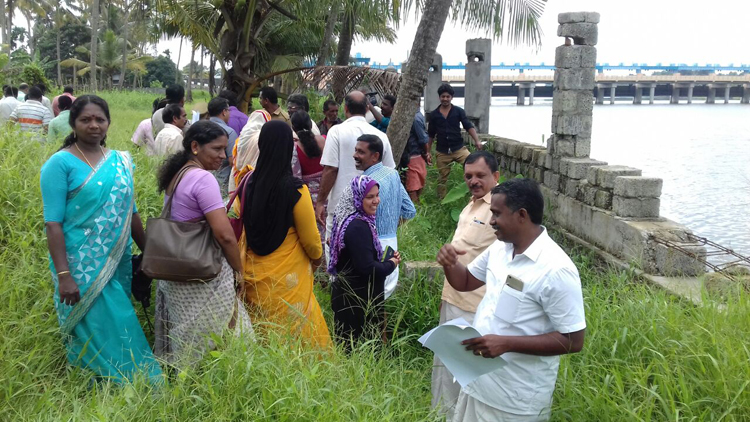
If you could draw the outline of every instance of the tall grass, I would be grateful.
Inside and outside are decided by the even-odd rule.
[[[439,419],[429,408],[432,355],[414,339],[436,324],[442,281],[420,277],[405,279],[388,304],[388,318],[394,338],[384,348],[370,342],[348,355],[336,351],[322,356],[306,350],[294,339],[269,335],[250,345],[220,338],[219,347],[196,366],[180,373],[164,386],[153,388],[140,381],[123,388],[101,383],[92,388],[90,373],[67,366],[52,302],[52,287],[48,270],[39,186],[39,167],[59,146],[40,144],[13,131],[0,132],[0,386],[0,420],[141,420],[418,421]],[[750,299],[741,292],[729,299],[723,311],[710,304],[699,308],[639,282],[632,274],[603,267],[586,251],[571,248],[571,255],[581,271],[588,327],[585,347],[581,354],[563,357],[554,399],[553,420],[663,420],[750,421],[750,353],[747,339],[750,322]],[[133,151],[136,164],[137,205],[144,218],[159,214],[162,201],[155,188],[155,171],[160,162],[132,148],[129,139],[138,122],[149,115],[152,96],[135,93],[105,93],[114,118],[108,139],[109,147]],[[432,182],[425,190],[417,218],[400,228],[400,247],[408,259],[433,259],[437,248],[452,235],[453,221],[436,199]],[[315,291],[330,323],[328,291],[319,288]],[[460,172],[455,169],[452,181],[460,183]],[[428,175],[434,181],[434,169]]]

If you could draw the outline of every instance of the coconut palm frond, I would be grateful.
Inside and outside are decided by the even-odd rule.
[[[452,12],[452,20],[461,24],[469,30],[484,30],[491,29],[494,39],[503,40],[513,45],[526,44],[539,47],[541,42],[542,32],[539,22],[547,0],[464,0],[455,3]]]
[[[88,62],[83,61],[76,58],[68,58],[70,59],[63,60],[60,62],[60,66],[68,68],[72,67],[81,68],[87,67],[91,64]]]
[[[318,66],[304,69],[302,72],[303,78],[309,85],[324,93],[330,92],[332,86],[342,86],[345,92],[349,92],[364,86],[369,86],[372,90],[377,92],[382,96],[388,94],[393,95],[397,94],[400,82],[400,76],[397,72],[388,71],[366,67],[350,66]]]

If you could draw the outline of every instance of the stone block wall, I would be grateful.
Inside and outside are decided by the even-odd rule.
[[[590,157],[594,80],[599,14],[592,12],[561,13],[558,17],[558,35],[566,37],[566,43],[556,49],[553,98],[552,133],[545,146],[530,144],[491,135],[480,135],[488,150],[494,153],[498,160],[501,172],[509,176],[522,175],[540,183],[547,202],[545,213],[549,221],[621,259],[635,263],[642,269],[652,274],[669,275],[695,275],[704,272],[704,266],[697,260],[679,253],[653,241],[652,236],[671,239],[675,242],[687,242],[688,229],[659,215],[662,179],[643,177],[642,170],[622,165],[613,165]],[[705,249],[699,248],[693,252],[698,256],[705,256]],[[464,134],[466,143],[471,143],[468,134]]]

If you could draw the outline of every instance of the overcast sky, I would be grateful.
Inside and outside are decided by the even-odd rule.
[[[505,62],[554,63],[554,49],[564,41],[556,35],[558,13],[573,11],[597,11],[602,15],[599,26],[598,63],[688,63],[750,64],[750,0],[716,0],[709,2],[677,0],[549,0],[541,20],[543,35],[541,50],[535,51],[527,46],[512,47],[499,42],[493,45],[491,63]],[[399,63],[407,58],[418,24],[412,15],[397,29],[398,39],[394,45],[355,41],[351,54],[360,53],[374,62],[387,63]],[[472,33],[448,22],[444,30],[437,51],[446,63],[466,62],[465,41],[470,38],[489,37],[486,33]],[[159,43],[158,52],[170,47],[173,59],[177,60],[178,40],[170,40]],[[180,68],[188,63],[187,50],[184,46]]]

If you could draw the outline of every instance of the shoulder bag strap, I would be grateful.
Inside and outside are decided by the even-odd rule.
[[[190,161],[187,162],[178,172],[174,177],[167,190],[167,191],[172,190],[168,200],[163,209],[160,217],[163,218],[171,219],[171,214],[172,202],[174,198],[177,187],[182,179],[189,170],[193,168],[201,168]]]

